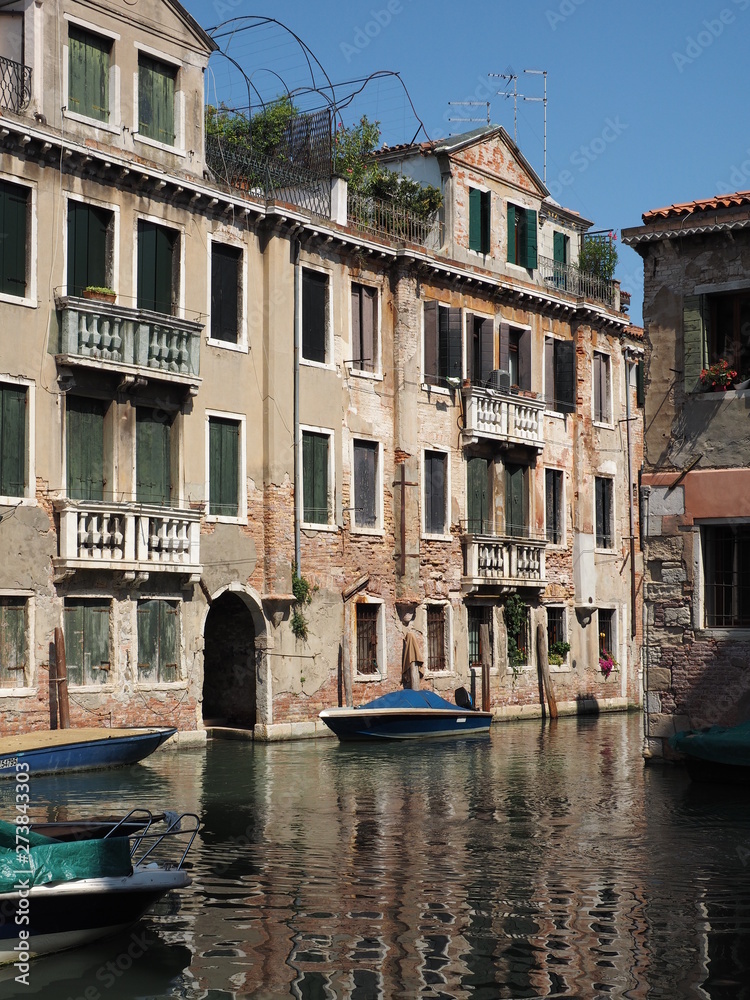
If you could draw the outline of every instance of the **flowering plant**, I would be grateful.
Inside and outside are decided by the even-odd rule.
[[[599,663],[600,669],[605,679],[608,678],[613,668],[617,666],[617,662],[614,658],[612,654],[603,648],[600,653],[599,658]]]
[[[700,381],[702,386],[707,389],[720,389],[725,391],[731,387],[739,373],[731,367],[728,361],[724,359],[721,359],[700,372]]]

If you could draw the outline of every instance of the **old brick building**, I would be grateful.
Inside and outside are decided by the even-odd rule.
[[[441,187],[441,217],[424,223],[348,196],[345,182],[330,177],[330,123],[326,116],[304,117],[309,162],[323,149],[329,172],[259,172],[242,151],[205,138],[202,76],[215,45],[178,3],[161,0],[107,6],[18,0],[2,7],[0,111],[0,386],[2,409],[0,559],[0,725],[7,731],[49,724],[51,641],[57,627],[65,632],[73,724],[169,722],[198,733],[210,722],[231,723],[267,740],[319,733],[318,710],[344,700],[357,704],[401,684],[404,636],[415,633],[423,649],[423,683],[449,694],[462,685],[474,691],[482,653],[491,661],[491,705],[499,717],[541,712],[535,638],[539,624],[559,646],[551,671],[562,710],[639,704],[640,557],[634,485],[642,450],[637,371],[643,341],[621,309],[618,284],[580,273],[574,263],[589,223],[556,203],[505,131],[496,126],[442,142],[383,151],[383,166]],[[615,667],[606,678],[598,666],[604,648]],[[115,301],[89,298],[106,286]],[[485,624],[492,649],[479,650]]]
[[[644,322],[647,346],[644,472],[642,479],[643,542],[646,569],[644,642],[648,756],[662,756],[669,736],[682,729],[717,723],[731,724],[748,718],[750,691],[747,668],[750,645],[750,596],[742,557],[750,538],[750,477],[746,425],[750,378],[750,236],[750,196],[739,193],[649,211],[643,215],[643,225],[624,231],[624,238],[644,259]]]

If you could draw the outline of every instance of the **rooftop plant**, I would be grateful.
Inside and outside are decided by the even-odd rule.
[[[616,234],[611,231],[607,234],[584,235],[579,255],[578,267],[580,271],[585,272],[606,280],[611,280],[614,276],[618,258],[618,254],[616,246]]]

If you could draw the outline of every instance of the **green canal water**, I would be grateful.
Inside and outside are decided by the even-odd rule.
[[[36,818],[72,818],[140,806],[197,812],[204,824],[191,852],[193,886],[165,899],[129,933],[103,943],[32,963],[28,986],[0,980],[0,997],[220,1000],[232,998],[350,998],[582,998],[708,998],[722,1000],[750,997],[750,795],[746,789],[693,786],[682,769],[642,763],[642,719],[635,714],[495,725],[490,737],[457,742],[348,746],[327,740],[275,745],[214,741],[204,749],[162,753],[132,769],[33,781],[32,809]],[[13,788],[0,788],[3,817],[13,817]]]

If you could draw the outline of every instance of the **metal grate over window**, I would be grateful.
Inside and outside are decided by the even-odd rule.
[[[379,670],[378,661],[378,628],[377,630],[379,606],[375,604],[357,604],[356,609],[357,655],[357,673],[362,674],[377,674]]]
[[[445,645],[445,609],[443,605],[428,605],[427,610],[427,670],[432,671],[442,671],[446,670]]]

